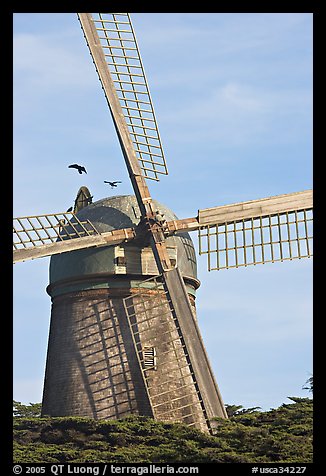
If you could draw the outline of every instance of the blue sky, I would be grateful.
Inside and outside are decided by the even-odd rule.
[[[132,18],[153,101],[169,172],[159,183],[148,181],[152,196],[169,207],[181,218],[195,216],[198,209],[304,190],[312,188],[312,13],[224,13],[144,14],[136,13]],[[76,14],[28,14],[14,14],[14,216],[62,212],[72,205],[79,186],[86,185],[94,196],[94,201],[113,194],[102,180],[122,180],[118,194],[131,194],[132,190],[108,108],[82,33]],[[288,396],[308,396],[301,388],[312,372],[312,259],[299,260],[234,269],[208,272],[203,256],[198,258],[198,276],[202,284],[197,293],[197,309],[200,328],[225,403],[274,408],[285,402]],[[27,402],[41,402],[51,305],[47,292],[49,257],[14,265],[14,399]],[[85,165],[89,174],[81,176],[66,166],[75,162]],[[197,249],[197,235],[191,234]]]

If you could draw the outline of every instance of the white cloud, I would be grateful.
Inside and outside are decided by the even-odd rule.
[[[225,104],[227,108],[231,108],[231,113],[236,112],[244,111],[247,113],[251,112],[254,113],[265,111],[264,102],[257,94],[255,96],[255,91],[251,91],[240,85],[234,82],[226,84],[216,91],[214,95],[219,103]]]
[[[230,149],[230,143],[233,147],[260,145],[272,145],[276,142],[284,144],[288,144],[299,141],[298,130],[303,130],[303,124],[309,125],[309,118],[306,113],[311,104],[312,100],[310,93],[305,89],[290,90],[282,89],[274,90],[232,81],[214,87],[204,95],[199,95],[192,97],[191,101],[184,102],[182,99],[168,100],[165,106],[161,107],[159,119],[165,136],[174,143],[181,144],[188,142],[200,145],[202,141],[213,141],[221,147]],[[311,134],[311,127],[305,127],[306,135]],[[219,160],[223,160],[222,155]]]
[[[141,48],[163,138],[183,147],[186,142],[194,145],[202,141],[215,141],[221,147],[266,146],[273,145],[276,141],[283,144],[298,143],[302,135],[297,131],[304,129],[310,133],[309,123],[311,116],[307,117],[307,108],[311,108],[311,59],[307,15],[293,13],[285,14],[257,14],[213,14],[147,15],[135,15],[136,32],[140,32]],[[293,77],[298,78],[298,82],[293,82]],[[185,16],[188,23],[184,24]],[[306,44],[302,38],[307,38]],[[289,63],[291,74],[289,78]]]
[[[170,53],[183,51],[185,54],[195,48],[196,53],[200,51],[213,59],[218,55],[227,56],[231,54],[240,54],[247,50],[265,49],[268,47],[275,48],[275,45],[284,48],[284,39],[292,36],[295,31],[302,33],[302,26],[307,19],[306,15],[291,13],[277,13],[267,14],[261,13],[243,14],[225,13],[205,13],[183,14],[133,14],[132,19],[137,38],[142,50],[148,51],[156,50],[162,46]],[[285,47],[290,47],[288,41]],[[213,51],[209,45],[214,45]],[[188,43],[189,49],[184,48]]]
[[[38,92],[47,91],[57,87],[64,88],[69,88],[74,87],[83,88],[94,82],[94,74],[90,74],[91,70],[88,66],[86,44],[80,55],[69,45],[69,41],[65,41],[65,35],[60,35],[21,33],[17,33],[14,37],[13,43],[14,61],[14,70],[21,83],[28,87],[33,87],[37,88]],[[76,83],[76,73],[78,70],[78,83]]]

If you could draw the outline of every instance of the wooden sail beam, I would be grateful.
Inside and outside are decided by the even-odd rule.
[[[168,221],[166,223],[166,234],[172,235],[179,231],[185,232],[189,232],[197,230],[202,227],[210,225],[216,225],[230,222],[248,220],[257,217],[270,216],[287,212],[311,209],[313,206],[313,194],[312,190],[301,192],[276,196],[267,198],[200,210],[197,217]],[[32,247],[23,248],[14,250],[13,255],[14,262],[18,262],[70,251],[86,248],[114,245],[134,239],[136,235],[136,230],[132,228],[122,229],[90,236],[85,236]]]
[[[121,244],[119,243],[130,241],[135,238],[135,232],[133,228],[128,228],[126,229],[114,230],[96,235],[77,238],[54,242],[56,243],[45,244],[38,246],[18,249],[13,251],[13,261],[14,263],[61,253],[66,252],[89,248]]]
[[[190,232],[205,226],[222,224],[230,222],[247,220],[259,217],[270,216],[287,212],[311,209],[313,208],[313,190],[280,195],[257,200],[243,202],[199,210],[197,217],[193,217],[184,219],[169,221],[167,223],[167,230],[170,235],[179,231]]]

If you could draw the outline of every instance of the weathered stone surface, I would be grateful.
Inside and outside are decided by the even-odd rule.
[[[98,419],[120,418],[132,414],[148,415],[164,421],[184,421],[206,431],[207,427],[191,373],[188,364],[186,354],[167,304],[163,305],[164,296],[160,291],[144,292],[151,309],[147,309],[145,315],[139,296],[134,298],[134,314],[131,323],[126,314],[122,297],[115,297],[104,290],[89,290],[53,298],[52,313],[42,411],[43,415],[60,416],[74,415],[91,417]],[[146,346],[155,347],[157,363],[156,370],[147,370],[142,373],[141,367],[142,351]]]
[[[70,415],[89,416],[95,418],[118,418],[131,413],[146,415],[151,414],[128,324],[126,320],[121,298],[108,298],[106,293],[95,291],[67,295],[53,299],[52,312],[43,400],[43,414],[54,416],[65,416]]]

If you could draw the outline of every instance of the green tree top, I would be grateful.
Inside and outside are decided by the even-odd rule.
[[[14,400],[13,403],[13,416],[18,417],[30,418],[39,417],[41,416],[41,403],[29,403],[29,405],[21,404],[23,403]]]

